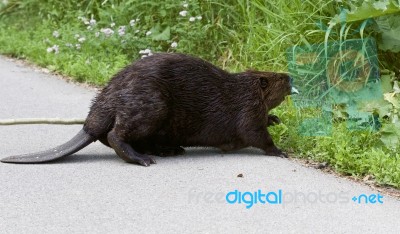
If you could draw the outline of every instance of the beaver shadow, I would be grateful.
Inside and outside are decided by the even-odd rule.
[[[220,156],[249,155],[260,155],[265,156],[262,150],[254,148],[251,147],[233,151],[225,152],[223,152],[217,148],[203,147],[187,147],[189,148],[185,148],[186,152],[186,154],[182,156],[195,157],[205,157],[216,156]],[[172,156],[175,157],[180,157],[178,156]]]
[[[185,147],[186,153],[183,155],[169,156],[165,157],[155,156],[157,155],[152,156],[158,161],[167,161],[169,158],[173,158],[175,160],[179,159],[184,160],[189,157],[199,159],[199,158],[220,157],[238,157],[246,155],[247,156],[260,156],[264,157],[266,156],[263,151],[255,148],[246,148],[234,151],[227,152],[223,152],[217,148],[201,147]],[[91,162],[110,161],[123,162],[117,155],[113,153],[97,154],[82,154],[78,153],[78,154],[71,155],[48,163],[46,164],[50,164],[67,163],[65,164],[74,163],[86,163]]]
[[[104,161],[116,161],[120,159],[116,154],[100,154],[102,155],[96,154],[83,154],[77,153],[79,154],[75,154],[65,157],[61,158],[57,160],[46,163],[44,164],[57,164],[64,163],[62,164],[79,163],[97,162]]]

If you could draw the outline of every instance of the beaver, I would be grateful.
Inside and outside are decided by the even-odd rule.
[[[178,53],[159,53],[141,59],[126,67],[116,74],[94,99],[82,129],[78,134],[69,141],[55,148],[37,153],[7,157],[0,161],[6,163],[39,163],[51,161],[73,154],[98,139],[105,145],[113,148],[118,156],[127,162],[148,166],[156,162],[151,156],[164,156],[184,154],[184,147],[195,146],[216,147],[225,152],[251,146],[261,149],[268,155],[287,157],[287,155],[275,146],[266,127],[281,122],[277,116],[267,115],[269,111],[279,105],[291,91],[290,77],[283,73],[250,70],[238,73],[230,73],[221,69],[202,59]]]

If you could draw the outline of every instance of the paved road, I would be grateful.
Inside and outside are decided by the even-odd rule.
[[[256,150],[246,149],[233,154],[222,155],[215,149],[189,149],[186,156],[157,158],[157,164],[147,168],[126,163],[121,160],[109,149],[99,143],[95,143],[76,154],[54,163],[35,165],[0,164],[0,233],[193,233],[267,233],[329,233],[400,233],[400,201],[384,196],[381,203],[369,204],[353,202],[350,198],[363,194],[370,195],[377,192],[365,186],[302,166],[286,159],[263,156]],[[85,117],[94,92],[32,69],[19,65],[0,57],[0,118],[45,117]],[[42,150],[64,142],[79,130],[80,126],[0,126],[0,157]],[[265,204],[257,203],[247,210],[244,201],[250,202],[250,195],[246,194],[241,204],[228,204],[224,196],[233,190],[254,192],[259,190],[263,193],[271,192]],[[234,194],[229,195],[230,202],[235,199]],[[276,201],[274,194],[278,197],[278,204],[270,204]]]

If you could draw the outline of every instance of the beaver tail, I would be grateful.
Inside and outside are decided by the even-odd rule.
[[[77,152],[96,140],[96,138],[87,133],[83,128],[72,139],[65,143],[61,145],[51,149],[36,153],[20,155],[12,156],[1,159],[0,161],[4,163],[24,163],[28,164],[39,163],[47,162],[59,159],[66,156],[73,154]]]

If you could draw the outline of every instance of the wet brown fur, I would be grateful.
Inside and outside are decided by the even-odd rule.
[[[271,72],[248,71],[240,73],[229,73],[203,60],[186,55],[163,53],[144,58],[130,65],[114,76],[107,86],[102,90],[94,100],[83,129],[89,134],[103,143],[114,148],[119,156],[125,160],[147,165],[155,161],[143,154],[167,155],[184,153],[183,146],[204,146],[217,147],[225,151],[251,146],[260,148],[270,155],[285,155],[280,150],[276,148],[265,126],[280,120],[275,116],[271,116],[268,120],[268,112],[281,103],[286,95],[290,94],[290,83],[287,74]],[[136,155],[139,159],[126,158],[126,153]]]

